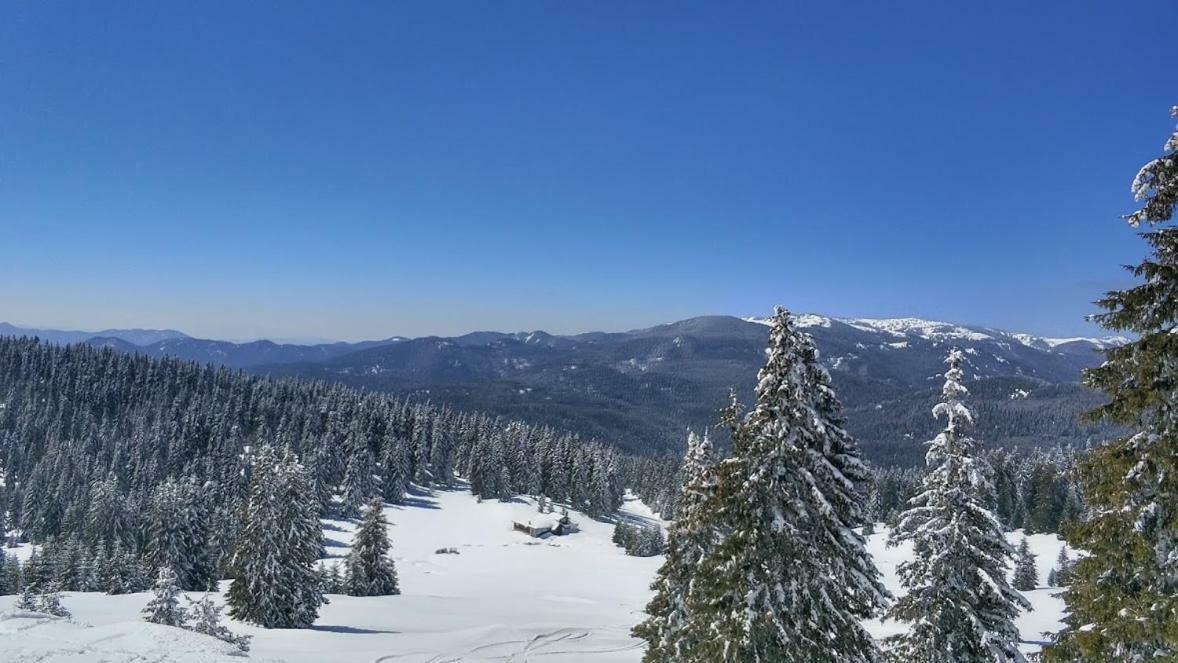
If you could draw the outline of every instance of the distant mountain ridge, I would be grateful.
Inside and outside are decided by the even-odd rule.
[[[382,341],[297,345],[260,341],[241,343],[195,339],[181,334],[136,345],[121,335],[90,336],[80,341],[49,338],[49,342],[81,342],[154,357],[169,356],[239,368],[263,375],[327,380],[575,430],[636,452],[657,453],[677,451],[689,426],[698,430],[713,424],[732,387],[747,404],[761,364],[768,331],[762,319],[706,316],[625,332],[595,332],[563,336],[541,332],[476,332],[456,337],[391,338]],[[796,316],[797,324],[813,336],[846,409],[848,425],[872,460],[890,464],[917,464],[924,455],[921,443],[937,431],[930,414],[948,347],[962,347],[968,358],[967,372],[981,440],[1014,448],[1084,443],[1108,438],[1112,428],[1079,424],[1078,415],[1100,402],[1100,396],[1079,386],[1080,371],[1103,360],[1098,351],[1126,341],[1122,337],[1057,339],[976,326],[911,318],[839,318],[807,314]]]
[[[170,340],[191,338],[182,332],[169,329],[160,330],[152,329],[110,329],[94,332],[25,328],[16,326],[6,322],[0,322],[0,336],[20,336],[36,337],[50,343],[63,344],[82,343],[94,338],[113,338],[132,345],[138,346]]]

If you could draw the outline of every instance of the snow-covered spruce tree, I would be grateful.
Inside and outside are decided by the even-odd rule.
[[[1132,192],[1144,206],[1124,218],[1134,229],[1145,223],[1152,229],[1141,234],[1153,253],[1129,271],[1144,282],[1128,289],[1110,292],[1096,303],[1106,312],[1092,317],[1106,329],[1135,333],[1137,339],[1106,351],[1103,365],[1085,372],[1085,385],[1105,392],[1110,401],[1087,415],[1091,420],[1109,419],[1136,432],[1094,451],[1080,463],[1081,488],[1091,517],[1064,530],[1069,545],[1091,553],[1075,563],[1064,598],[1067,604],[1066,627],[1044,657],[1054,661],[1089,660],[1178,660],[1178,227],[1172,221],[1178,197],[1178,129],[1164,145],[1165,154],[1145,165],[1133,181]],[[1171,111],[1178,118],[1178,106]]]
[[[37,611],[37,595],[32,587],[25,586],[20,593],[16,601],[15,606],[16,610],[35,612]]]
[[[197,600],[187,598],[188,603],[187,614],[191,620],[190,624],[185,627],[192,631],[204,634],[235,645],[241,652],[248,652],[251,636],[235,634],[226,627],[221,621],[221,614],[223,607],[216,604],[207,593]]]
[[[948,356],[941,402],[933,410],[934,417],[947,419],[946,428],[929,443],[926,460],[929,469],[924,478],[921,492],[910,500],[890,538],[889,545],[911,540],[914,551],[911,559],[898,565],[901,582],[909,591],[893,607],[888,617],[910,623],[910,630],[891,639],[891,652],[896,659],[926,663],[981,663],[1025,660],[1017,647],[1019,633],[1013,622],[1020,608],[1030,609],[1029,603],[1007,583],[1006,573],[1014,551],[1005,539],[1001,525],[988,507],[993,497],[985,462],[975,456],[978,444],[967,432],[973,416],[962,400],[968,392],[962,383],[964,354],[954,348]]]
[[[611,536],[611,540],[614,544],[627,550],[631,548],[638,536],[638,532],[637,527],[625,522],[620,521],[615,524],[613,532]]]
[[[860,623],[876,614],[890,599],[861,537],[852,529],[862,524],[869,474],[851,437],[843,430],[840,408],[810,337],[795,328],[787,312],[778,306],[772,319],[767,362],[758,375],[755,406],[733,434],[733,457],[717,465],[715,494],[704,509],[708,519],[699,526],[724,533],[724,538],[697,569],[689,605],[690,619],[679,637],[685,646],[679,656],[664,660],[700,662],[774,661],[782,663],[863,662],[879,660],[878,647]]]
[[[677,518],[668,528],[665,560],[651,586],[656,595],[646,607],[647,619],[634,628],[633,635],[646,641],[648,646],[643,660],[650,662],[677,660],[683,650],[690,650],[690,644],[681,642],[680,637],[688,618],[688,597],[691,592],[695,570],[714,545],[716,538],[714,532],[704,527],[700,508],[710,497],[714,485],[712,470],[714,461],[711,441],[706,434],[702,439],[693,432],[689,432],[682,470],[683,483],[677,509]]]
[[[208,504],[202,488],[195,478],[187,477],[178,481],[169,480],[159,485],[153,494],[148,512],[147,561],[156,569],[167,566],[175,570],[181,589],[196,591],[207,589],[215,575],[214,560],[210,557]]]
[[[1055,587],[1065,586],[1070,584],[1070,573],[1072,569],[1073,563],[1069,556],[1067,545],[1061,547],[1056,560],[1056,565],[1050,572],[1048,576],[1048,586]]]
[[[120,491],[118,480],[112,471],[105,479],[92,482],[90,490],[90,500],[85,519],[85,534],[87,541],[93,544],[103,539],[121,541],[128,538],[125,501]]]
[[[153,590],[153,597],[141,611],[144,620],[153,623],[177,627],[182,627],[187,619],[187,611],[179,604],[179,598],[181,593],[176,572],[170,566],[161,566]]]
[[[37,595],[36,604],[36,611],[45,614],[56,617],[67,618],[71,616],[70,611],[61,604],[61,591],[59,586],[55,583],[50,583]]]
[[[346,560],[346,593],[352,596],[382,596],[399,594],[398,580],[394,562],[388,555],[390,545],[387,532],[387,523],[383,514],[383,506],[380,500],[374,500],[369,505],[354,539],[351,551]]]
[[[385,500],[394,504],[399,504],[403,501],[407,486],[409,468],[408,467],[407,447],[404,441],[391,434],[387,434],[382,441],[381,456],[381,491]]]
[[[258,451],[252,468],[250,493],[233,563],[234,579],[227,594],[231,617],[269,628],[304,628],[313,624],[323,600],[315,568],[322,537],[314,492],[305,470],[289,450],[279,451],[268,445]]]
[[[360,515],[360,510],[377,492],[375,478],[375,465],[367,440],[355,429],[349,437],[346,447],[348,455],[342,492],[342,514],[347,518],[354,518]]]
[[[1014,589],[1021,591],[1028,591],[1036,589],[1039,580],[1035,555],[1031,552],[1026,536],[1021,541],[1017,550],[1013,575],[1011,583]]]

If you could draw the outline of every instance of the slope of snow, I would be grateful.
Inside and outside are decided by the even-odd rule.
[[[1090,343],[1101,349],[1106,349],[1126,344],[1130,342],[1129,338],[1122,336],[1108,336],[1099,338],[1083,337],[1061,338],[1042,338],[1041,340],[1050,347],[1054,348],[1060,345],[1071,343],[1082,342]]]
[[[896,336],[914,335],[928,340],[958,339],[971,340],[986,340],[992,338],[990,335],[949,323],[915,318],[858,318],[854,319],[842,320],[844,323],[862,330],[883,332]]]
[[[0,614],[0,659],[8,663],[58,663],[92,661],[107,663],[228,663],[244,660],[236,647],[211,637],[178,628],[152,624],[137,620],[114,622],[94,627],[35,613],[13,611]]]
[[[386,509],[401,588],[401,596],[363,598],[331,595],[313,628],[302,630],[266,630],[231,621],[227,623],[234,632],[253,634],[250,659],[278,659],[293,663],[472,661],[550,661],[633,662],[641,659],[643,643],[628,635],[650,597],[648,586],[662,559],[630,557],[610,541],[613,525],[570,512],[581,531],[567,536],[536,539],[512,530],[513,520],[537,518],[535,503],[521,497],[510,503],[478,502],[463,490],[413,495],[407,505]],[[96,593],[65,593],[63,603],[79,622],[123,633],[137,620],[149,594],[112,596]],[[327,551],[336,562],[346,555],[355,527],[354,523],[326,520]],[[635,522],[658,523],[641,502],[628,501],[621,516]],[[36,647],[0,637],[0,661],[34,660],[8,654]],[[109,658],[113,661],[185,661],[202,659],[153,657],[154,645],[144,648],[142,658]],[[16,597],[0,597],[0,609],[10,609]],[[460,554],[436,554],[437,549],[455,547]],[[87,655],[73,660],[101,660]]]

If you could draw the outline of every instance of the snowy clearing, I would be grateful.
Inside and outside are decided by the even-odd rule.
[[[650,597],[648,586],[662,558],[631,558],[611,542],[612,524],[594,521],[579,513],[570,514],[582,531],[568,536],[536,539],[512,530],[512,521],[538,517],[533,500],[517,497],[513,502],[477,501],[465,489],[413,495],[406,505],[386,508],[403,595],[366,598],[331,595],[313,629],[272,631],[229,621],[232,630],[254,636],[249,659],[266,661],[423,663],[429,661],[554,661],[637,662],[644,644],[628,635]],[[139,621],[139,612],[150,596],[144,593],[116,596],[94,593],[66,593],[62,601],[73,613],[76,624],[27,616],[0,617],[0,661],[220,662],[232,660],[233,647],[201,635]],[[1059,629],[1063,607],[1058,588],[1043,588],[1026,593],[1036,610],[1017,619],[1026,652],[1037,651],[1045,633]],[[869,539],[869,547],[890,591],[900,592],[895,567],[910,551],[907,546],[886,548],[887,529],[881,526]],[[1027,538],[1036,557],[1041,584],[1045,581],[1062,544],[1055,535],[1032,535]],[[324,521],[329,555],[337,560],[346,555],[355,524],[342,521]],[[641,501],[628,500],[621,517],[643,523],[660,522]],[[899,624],[874,620],[867,625],[874,636],[883,637],[899,632]],[[16,597],[0,597],[0,609],[11,610]],[[460,554],[436,554],[437,549],[455,547]],[[1008,533],[1016,546],[1023,532]]]
[[[651,595],[647,587],[662,559],[630,557],[610,541],[613,525],[570,512],[581,532],[540,540],[512,530],[512,520],[538,517],[534,501],[521,497],[507,504],[489,500],[480,504],[465,489],[410,496],[408,505],[385,508],[403,595],[365,598],[331,595],[312,630],[267,630],[229,621],[232,631],[253,635],[250,659],[278,659],[290,662],[373,662],[422,663],[428,661],[638,661],[644,644],[628,634]],[[182,637],[194,634],[136,622],[150,595],[143,593],[117,596],[73,592],[63,594],[63,602],[73,613],[75,621],[125,633],[142,624],[154,638],[160,628]],[[25,633],[0,632],[0,661],[35,661]],[[54,641],[66,629],[81,632],[71,637],[80,661],[97,659],[81,654],[83,644],[110,634],[76,627],[32,624],[33,634],[52,629],[43,640]],[[355,524],[347,522],[324,521],[329,556],[345,557]],[[123,656],[102,656],[104,661],[216,661],[221,659],[161,658],[154,644],[134,651],[129,643]],[[649,510],[638,501],[628,501],[622,515],[634,521],[653,522]],[[0,597],[0,609],[11,609],[16,597]],[[436,554],[437,549],[455,547],[460,554]]]

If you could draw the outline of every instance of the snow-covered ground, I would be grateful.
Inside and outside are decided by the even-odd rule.
[[[628,636],[650,596],[648,586],[662,558],[630,558],[610,541],[613,525],[571,513],[581,532],[540,540],[512,530],[512,520],[538,517],[534,501],[521,497],[510,503],[487,501],[479,504],[465,489],[412,497],[410,504],[386,509],[402,593],[398,596],[361,598],[331,595],[312,630],[266,630],[230,621],[233,631],[253,635],[251,659],[279,659],[289,662],[385,662],[408,663],[452,661],[638,661],[643,643]],[[139,611],[150,597],[146,594],[111,596],[95,593],[65,593],[63,603],[79,622],[123,632],[138,632]],[[28,631],[18,634],[0,630],[0,661],[42,660],[27,655]],[[329,556],[344,557],[355,526],[349,522],[325,522]],[[63,628],[54,626],[47,638],[84,643],[95,638],[92,629],[68,629],[73,637],[62,636]],[[151,646],[138,658],[113,656],[54,660],[187,661],[191,658],[160,659]],[[625,518],[651,522],[650,511],[639,502],[629,501],[623,511]],[[0,597],[0,609],[11,609],[15,597]],[[436,549],[455,547],[460,554],[435,554]],[[50,626],[29,625],[33,634]]]
[[[303,630],[265,630],[230,621],[232,630],[253,635],[250,659],[299,662],[433,663],[468,661],[544,661],[639,662],[643,643],[628,636],[650,596],[648,586],[662,558],[629,558],[610,541],[613,526],[573,513],[581,532],[540,541],[511,530],[513,520],[537,517],[532,500],[478,502],[463,490],[415,495],[407,505],[386,509],[403,595],[365,598],[331,595],[314,628]],[[0,618],[0,661],[176,661],[208,663],[225,661],[233,649],[211,638],[139,622],[139,611],[148,600],[148,594],[117,595],[66,593],[62,602],[73,612],[76,625],[23,617]],[[1035,609],[1018,620],[1026,651],[1036,651],[1044,632],[1058,630],[1063,607],[1057,589],[1045,588],[1026,593]],[[909,547],[886,548],[886,528],[869,538],[869,547],[891,591],[900,592],[895,569],[910,551]],[[1043,584],[1062,544],[1053,534],[1028,536]],[[329,554],[337,559],[347,554],[354,524],[329,520],[325,525]],[[625,518],[649,523],[659,521],[643,503],[630,499],[622,512]],[[867,626],[879,638],[898,632],[901,625],[874,621]],[[15,597],[0,597],[0,610],[11,610]],[[435,554],[440,548],[456,548],[460,554]],[[1017,545],[1023,533],[1014,531],[1008,538]]]

